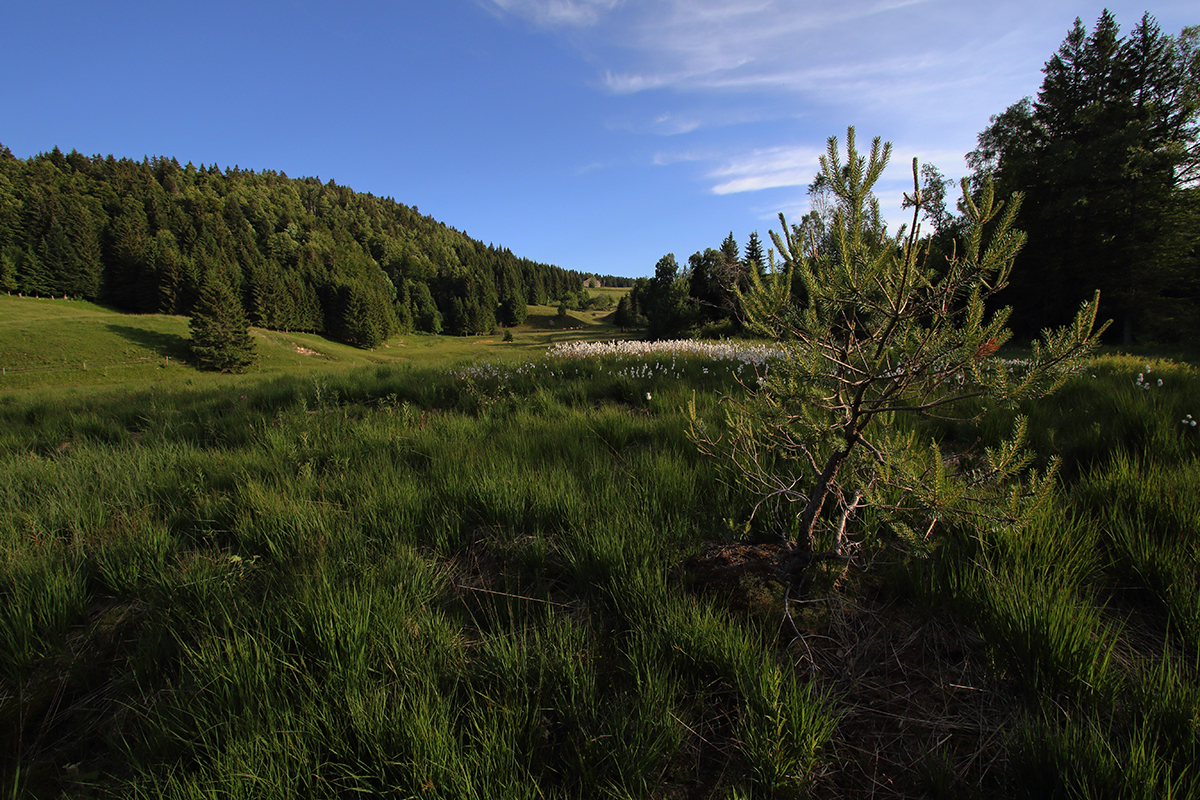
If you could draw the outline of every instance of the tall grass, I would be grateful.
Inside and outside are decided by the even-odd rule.
[[[687,780],[793,789],[802,784],[831,729],[828,703],[776,660],[775,645],[673,586],[668,571],[745,505],[689,444],[680,410],[696,385],[721,386],[699,366],[678,365],[675,375],[614,376],[598,363],[571,363],[511,380],[407,368],[233,385],[229,389],[37,398],[0,409],[8,424],[0,453],[0,591],[7,648],[0,665],[21,730],[2,754],[30,792],[101,790],[140,797],[340,795],[363,792],[447,797],[646,796]],[[714,719],[713,688],[670,644],[681,636],[725,687]],[[61,701],[39,708],[27,696],[39,686]],[[685,756],[705,743],[717,748],[697,763]],[[94,764],[96,769],[62,772],[68,763]],[[770,663],[766,686],[756,674]],[[629,587],[644,587],[631,605]]]
[[[361,370],[132,391],[32,392],[0,403],[0,637],[0,757],[10,793],[178,797],[351,796],[512,797],[797,796],[838,765],[825,760],[847,702],[787,657],[797,629],[731,609],[723,597],[679,581],[679,564],[706,544],[742,532],[753,501],[689,442],[683,408],[694,397],[707,418],[718,418],[720,393],[742,392],[746,374],[694,358],[636,362],[591,358],[441,369],[380,365]],[[904,597],[979,634],[997,692],[1011,690],[1023,712],[1020,730],[990,738],[994,761],[1013,764],[1006,785],[1031,796],[1188,796],[1195,793],[1200,675],[1200,581],[1196,566],[1200,455],[1187,404],[1200,395],[1200,380],[1189,368],[1154,362],[1148,390],[1144,363],[1108,357],[1043,404],[1025,406],[1040,458],[1063,457],[1065,478],[1053,503],[1028,527],[946,530],[928,551],[911,552],[881,531],[866,531],[863,563],[904,559],[899,567],[842,585]],[[940,437],[990,444],[1009,429],[1005,419],[927,428]]]
[[[1196,540],[1200,516],[1200,442],[1188,416],[1200,391],[1200,377],[1192,367],[1110,355],[1096,360],[1048,400],[1022,405],[1036,451],[1043,462],[1052,455],[1062,459],[1064,479],[1054,502],[1027,526],[1018,529],[987,527],[944,537],[937,558],[912,565],[928,604],[947,608],[978,631],[992,657],[997,678],[1013,682],[1023,695],[1024,723],[1013,744],[1014,790],[1032,797],[1189,797],[1200,791],[1195,765],[1200,706],[1196,695],[1200,673],[1200,564]],[[985,445],[1001,437],[1010,418],[1003,412],[981,422],[940,427],[940,435]]]

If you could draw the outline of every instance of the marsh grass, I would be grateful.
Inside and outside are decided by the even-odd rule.
[[[680,564],[707,543],[768,533],[746,526],[752,501],[689,441],[683,408],[693,399],[716,419],[720,394],[745,391],[736,374],[697,360],[650,360],[634,369],[603,359],[477,362],[473,368],[386,364],[305,374],[74,392],[37,388],[0,401],[0,637],[0,743],[6,791],[15,796],[249,797],[383,795],[442,797],[796,796],[827,791],[849,767],[830,753],[854,753],[852,737],[883,689],[853,684],[853,648],[819,652],[846,622],[819,603],[785,621],[780,590],[746,583],[724,593],[680,579]],[[1022,722],[998,714],[992,731],[975,722],[974,750],[939,733],[933,760],[894,767],[898,785],[1003,796],[1190,796],[1196,793],[1200,644],[1196,539],[1200,474],[1195,429],[1183,423],[1200,382],[1191,368],[1155,362],[1151,390],[1135,385],[1146,363],[1105,357],[1044,404],[1026,407],[1040,460],[1059,455],[1066,475],[1053,504],[1023,530],[989,527],[941,532],[928,551],[911,551],[864,512],[861,567],[825,588],[875,609],[883,600],[979,646],[990,697],[1011,697]],[[1009,431],[1004,420],[931,427],[938,435],[988,443]],[[896,658],[897,674],[929,672],[904,645],[867,642],[863,651]],[[879,758],[859,789],[885,778]],[[914,717],[910,739],[932,722]]]
[[[3,613],[5,713],[18,733],[4,744],[14,792],[101,790],[134,796],[339,795],[360,792],[449,797],[640,796],[690,781],[798,788],[813,765],[829,727],[829,703],[777,664],[764,688],[756,670],[776,661],[775,645],[697,597],[679,595],[666,571],[697,541],[722,534],[721,521],[741,502],[688,442],[680,409],[705,373],[638,379],[608,375],[598,363],[580,363],[509,381],[410,367],[192,389],[97,393],[66,399],[49,391],[6,406],[0,490]],[[101,619],[118,607],[137,611],[105,634]],[[701,747],[698,730],[714,747],[699,764],[681,755]],[[696,662],[675,658],[677,636],[684,636]]]
[[[1030,797],[1186,797],[1200,791],[1195,769],[1200,711],[1196,695],[1200,663],[1200,579],[1196,538],[1200,521],[1200,442],[1187,414],[1200,391],[1200,374],[1184,364],[1104,355],[1048,400],[993,415],[991,420],[941,428],[941,434],[986,444],[999,438],[1015,413],[1026,414],[1039,462],[1060,458],[1064,479],[1053,504],[1023,529],[981,527],[943,537],[938,557],[916,564],[894,584],[899,588],[919,575],[915,594],[931,607],[948,608],[981,635],[999,679],[1012,682],[1023,698],[1024,722],[1009,734],[1021,792]]]

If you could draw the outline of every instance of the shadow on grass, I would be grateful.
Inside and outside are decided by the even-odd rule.
[[[569,316],[565,318],[561,318],[556,315],[528,314],[525,320],[525,325],[536,330],[546,330],[561,331],[566,329],[583,327],[587,324],[576,318]]]
[[[617,329],[612,321],[614,314],[592,317],[590,312],[573,312],[564,319],[559,317],[555,314],[530,314],[525,318],[524,327],[540,330],[551,331],[571,331],[590,330],[595,332],[601,329]]]
[[[139,346],[150,350],[163,357],[168,357],[183,362],[188,361],[191,354],[189,340],[181,335],[151,331],[140,328],[117,324],[108,324],[106,329]]]

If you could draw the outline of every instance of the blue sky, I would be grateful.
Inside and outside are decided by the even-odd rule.
[[[658,257],[673,251],[680,260],[733,234],[742,245],[753,229],[765,240],[780,211],[797,218],[807,210],[806,191],[827,138],[854,124],[861,142],[878,135],[894,143],[892,166],[877,189],[889,219],[899,223],[899,194],[911,185],[911,157],[933,162],[952,178],[965,173],[964,156],[992,115],[1040,87],[1041,69],[1079,15],[1090,28],[1104,3],[1040,0],[453,0],[378,2],[81,2],[17,0],[5,5],[0,87],[0,141],[21,158],[54,148],[137,159],[147,155],[314,177],[397,199],[486,242],[509,247],[518,255],[583,271],[632,276],[651,274]],[[1109,2],[1126,33],[1148,9],[1168,34],[1200,21],[1194,0],[1147,5]]]

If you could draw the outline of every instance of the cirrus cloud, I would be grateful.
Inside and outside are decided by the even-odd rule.
[[[525,18],[540,26],[551,27],[581,27],[595,25],[601,18],[623,2],[623,0],[487,0],[484,7],[493,6],[504,12]]]
[[[711,192],[719,195],[761,190],[771,188],[806,185],[812,181],[818,168],[818,160],[822,151],[807,146],[782,146],[755,150],[729,159],[707,175],[720,181],[711,187]]]

